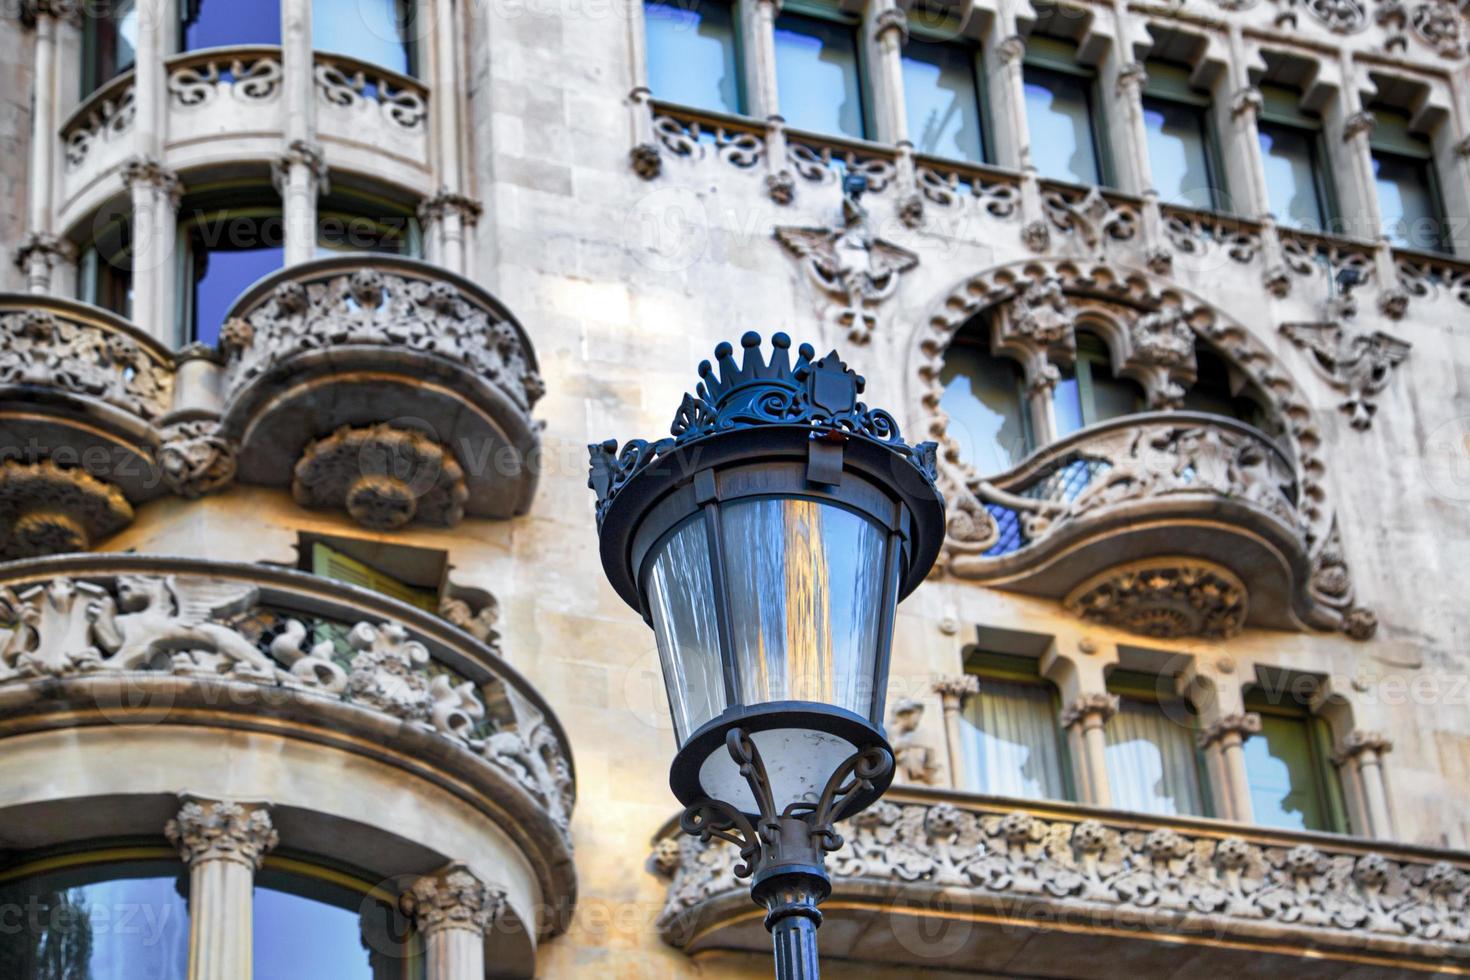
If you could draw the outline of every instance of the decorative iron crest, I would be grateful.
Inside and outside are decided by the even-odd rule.
[[[816,434],[837,433],[878,443],[907,459],[931,482],[937,479],[937,443],[925,442],[912,447],[904,442],[895,419],[885,410],[873,408],[858,400],[866,380],[852,371],[834,350],[818,360],[811,344],[800,345],[794,367],[789,356],[790,338],[779,331],[771,337],[772,355],[767,361],[760,350],[762,337],[749,331],[741,338],[744,360],[737,363],[732,345],[723,341],[714,351],[718,369],[707,360],[699,364],[700,381],[693,394],[685,394],[670,428],[671,437],[651,442],[635,438],[619,447],[616,439],[589,445],[589,487],[598,495],[596,511],[599,529],[612,502],[625,485],[663,454],[698,440],[757,425],[806,426]]]

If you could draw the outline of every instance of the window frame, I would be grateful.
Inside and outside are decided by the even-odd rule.
[[[94,12],[83,4],[84,19],[81,31],[81,56],[82,66],[79,97],[83,102],[93,93],[112,82],[135,71],[136,63],[120,70],[115,67],[111,75],[106,78],[101,78],[101,39],[99,35],[100,24],[108,24],[113,32],[117,33],[117,25],[111,8],[116,4],[109,2],[106,14]]]
[[[745,21],[744,8],[746,0],[702,0],[702,2],[722,3],[730,8],[732,20],[733,55],[735,64],[736,111],[730,115],[752,119],[745,60],[746,42],[743,27]],[[672,105],[678,105],[695,112],[710,113],[717,116],[727,114],[719,110],[697,107],[665,98],[652,90],[648,73],[649,50],[648,42],[647,9],[650,4],[649,0],[640,0],[640,11],[643,17],[643,39],[645,56],[644,81],[652,98],[656,101]],[[680,10],[678,0],[661,0],[660,5]]]
[[[196,193],[203,202],[185,217],[183,206],[179,208],[180,219],[176,225],[175,272],[175,335],[179,349],[197,341],[194,302],[196,283],[194,276],[195,255],[189,235],[192,228],[207,220],[276,216],[281,220],[282,233],[283,269],[286,265],[284,258],[286,243],[285,202],[269,182],[256,179],[202,186]],[[246,201],[239,206],[228,205],[229,195],[243,193]],[[274,205],[265,203],[267,195],[253,196],[261,190],[276,195]]]
[[[1079,327],[1076,332],[1077,343],[1075,355],[1070,365],[1060,366],[1070,370],[1077,383],[1079,407],[1083,429],[1108,420],[1098,418],[1092,375],[1094,365],[1102,364],[1114,379],[1131,384],[1138,388],[1137,383],[1113,372],[1111,350],[1102,336],[1096,332],[1087,330],[1085,324]],[[1140,390],[1138,403],[1134,411],[1127,415],[1137,415],[1147,410],[1147,395]],[[1090,349],[1084,350],[1083,337],[1095,339],[1102,350]],[[1058,434],[1053,439],[1065,438]],[[1125,415],[1113,418],[1129,417]]]
[[[1039,663],[1035,658],[973,649],[964,658],[964,674],[978,677],[982,688],[986,679],[1012,684],[1018,684],[1047,690],[1051,703],[1063,795],[1059,798],[1039,797],[1037,802],[1080,802],[1077,794],[1074,762],[1068,738],[1060,723],[1062,705],[1061,694],[1056,684],[1041,675],[1039,671]],[[987,793],[981,787],[966,787],[970,792]],[[969,769],[967,756],[965,769]]]
[[[873,86],[870,80],[870,61],[867,46],[864,42],[862,18],[858,15],[849,13],[824,0],[786,0],[781,4],[780,11],[772,21],[772,48],[773,66],[776,76],[776,101],[780,106],[780,86],[779,65],[776,64],[774,36],[780,17],[787,15],[843,25],[851,30],[855,55],[855,75],[858,87],[862,135],[854,136],[844,133],[821,133],[793,126],[792,130],[797,133],[839,140],[855,140],[861,142],[876,142],[875,135],[876,112],[873,103]]]
[[[1107,673],[1105,688],[1108,694],[1136,702],[1152,704],[1162,710],[1165,703],[1182,705],[1192,721],[1189,740],[1192,750],[1198,790],[1203,812],[1199,814],[1176,814],[1180,817],[1216,819],[1215,793],[1204,751],[1200,749],[1196,736],[1200,730],[1199,713],[1190,698],[1180,695],[1164,696],[1159,692],[1158,681],[1165,676],[1146,671],[1117,667]]]
[[[974,85],[974,93],[981,130],[980,137],[981,160],[971,161],[920,152],[916,146],[913,150],[918,156],[955,163],[994,166],[995,154],[993,131],[993,112],[990,104],[988,79],[985,69],[983,45],[971,38],[958,34],[960,21],[951,14],[946,14],[942,26],[915,25],[911,22],[909,28],[910,38],[929,44],[964,47],[970,55],[969,63]],[[912,134],[905,101],[905,127],[912,145]],[[952,23],[953,31],[948,29]]]
[[[1117,182],[1107,121],[1100,109],[1102,103],[1099,76],[1096,68],[1077,62],[1078,47],[1073,41],[1042,35],[1032,35],[1026,39],[1022,62],[1023,103],[1027,66],[1049,73],[1068,75],[1086,80],[1087,86],[1089,130],[1092,136],[1094,153],[1098,163],[1099,187],[1117,189]],[[1086,187],[1095,185],[1062,180],[1061,182]],[[1060,180],[1060,178],[1042,178],[1049,180]]]
[[[1231,199],[1221,142],[1214,111],[1215,101],[1211,92],[1199,90],[1188,81],[1189,68],[1175,63],[1163,61],[1147,61],[1145,65],[1145,83],[1140,97],[1144,100],[1171,103],[1196,110],[1205,147],[1205,158],[1210,196],[1210,206],[1207,210],[1218,213],[1226,213],[1222,202]]]
[[[1280,85],[1261,84],[1258,88],[1262,95],[1262,104],[1258,121],[1274,126],[1291,128],[1309,135],[1313,153],[1313,181],[1323,222],[1320,232],[1332,234],[1341,222],[1340,202],[1330,162],[1329,149],[1324,121],[1320,117],[1301,109],[1298,92]],[[1275,211],[1270,202],[1270,189],[1267,185],[1267,205],[1273,215]],[[1258,131],[1257,152],[1260,152]]]
[[[972,326],[962,326],[953,336],[941,362],[941,372],[950,350],[957,346],[972,348],[984,358],[1008,361],[1013,366],[1012,373],[1015,378],[1022,433],[1024,453],[1007,468],[1014,468],[1035,452],[1040,446],[1032,417],[1031,399],[1028,393],[1025,366],[1015,359],[993,352],[989,339],[992,330],[988,321],[981,321]],[[970,461],[964,461],[969,465],[974,466]]]
[[[1253,685],[1244,693],[1245,710],[1264,716],[1290,719],[1302,724],[1318,801],[1329,825],[1323,828],[1303,828],[1307,832],[1347,834],[1351,832],[1351,822],[1348,817],[1345,792],[1336,765],[1332,763],[1333,741],[1330,727],[1326,719],[1288,697],[1272,700],[1264,692],[1260,685]]]
[[[1369,133],[1369,154],[1375,162],[1380,155],[1412,161],[1424,167],[1427,189],[1439,232],[1436,246],[1426,249],[1411,245],[1390,245],[1397,249],[1446,255],[1453,254],[1449,232],[1449,219],[1443,192],[1443,185],[1436,162],[1433,136],[1418,136],[1411,131],[1408,115],[1396,106],[1371,105],[1367,107],[1375,122]],[[1376,175],[1373,195],[1377,196]]]

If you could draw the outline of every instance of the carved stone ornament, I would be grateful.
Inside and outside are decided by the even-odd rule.
[[[87,322],[73,320],[46,310],[27,309],[0,314],[0,385],[28,385],[56,389],[98,399],[146,419],[154,419],[168,410],[172,389],[172,377],[166,365],[133,337]]]
[[[1313,17],[1333,32],[1345,34],[1359,31],[1367,26],[1367,12],[1362,0],[1303,0],[1302,4]]]
[[[444,928],[460,928],[483,934],[505,907],[506,892],[501,888],[485,884],[463,863],[456,862],[432,874],[417,879],[400,897],[401,908],[413,921],[417,931],[426,935]]]
[[[657,143],[645,142],[634,145],[629,152],[629,165],[636,175],[645,180],[652,180],[658,177],[662,171],[662,157]]]
[[[267,853],[277,845],[279,838],[265,805],[240,803],[231,801],[215,801],[186,797],[181,809],[165,826],[165,836],[178,850],[183,861],[191,867],[204,862],[220,860],[243,864],[256,871],[260,868]]]
[[[898,776],[906,782],[920,784],[934,784],[938,768],[935,762],[935,750],[920,740],[917,730],[922,720],[924,709],[923,702],[913,699],[905,699],[895,704],[893,714],[894,720],[890,730],[891,742]]]
[[[1243,827],[1238,835],[1222,837],[1219,830],[1139,826],[1106,814],[1053,816],[991,806],[935,802],[883,801],[838,826],[844,845],[827,859],[836,898],[866,894],[889,895],[890,908],[949,909],[957,901],[978,909],[1011,902],[1023,903],[1043,940],[1050,921],[1128,922],[1130,931],[1159,930],[1186,949],[1191,935],[1208,942],[1232,936],[1255,940],[1269,927],[1273,943],[1313,950],[1313,958],[1331,954],[1323,946],[1357,956],[1367,938],[1422,961],[1443,961],[1447,950],[1470,941],[1470,881],[1456,852],[1439,861],[1417,852],[1364,853],[1360,846],[1295,844]],[[650,866],[668,881],[667,901],[657,923],[666,941],[682,946],[711,930],[711,899],[730,897],[739,888],[731,870],[740,859],[736,847],[685,836],[676,843],[660,839]]]
[[[907,14],[902,7],[892,6],[884,9],[880,12],[874,22],[873,32],[875,38],[882,41],[885,35],[891,31],[897,32],[897,39],[900,44],[907,43],[909,36],[909,28]]]
[[[1076,311],[1064,292],[1061,281],[1053,275],[1029,281],[1017,299],[1005,307],[1006,315],[1004,331],[1040,345],[1065,343],[1069,346],[1075,346],[1074,331]]]
[[[439,221],[449,214],[456,214],[464,225],[473,226],[483,214],[483,205],[479,201],[462,194],[452,192],[442,187],[437,194],[424,199],[416,210],[421,220],[429,222]]]
[[[319,144],[298,138],[290,143],[285,153],[271,162],[272,182],[278,192],[284,194],[292,167],[303,166],[307,168],[316,184],[316,193],[323,196],[330,193],[330,171],[323,148]]]
[[[76,248],[67,239],[48,233],[34,231],[27,234],[16,247],[14,253],[14,260],[17,267],[26,271],[37,265],[43,265],[48,271],[56,266],[76,260]]]
[[[1377,407],[1371,399],[1386,388],[1394,368],[1407,358],[1412,345],[1381,331],[1370,333],[1353,333],[1339,322],[1315,322],[1311,323],[1282,323],[1280,330],[1295,346],[1308,352],[1314,369],[1332,386],[1347,396],[1337,407],[1349,417],[1352,427],[1362,430],[1370,428]]]
[[[48,460],[28,464],[12,460],[0,463],[0,558],[4,560],[90,550],[93,544],[126,527],[133,520],[133,509],[121,491],[80,469],[63,468]]]
[[[871,228],[868,212],[859,202],[867,184],[859,179],[844,189],[841,226],[827,228],[778,226],[773,233],[778,241],[802,261],[802,267],[813,284],[835,302],[825,312],[825,318],[846,330],[847,338],[854,343],[867,343],[877,324],[876,307],[895,293],[900,277],[919,263],[915,253],[875,236]]]
[[[44,683],[46,690],[61,691],[49,679],[148,671],[309,691],[312,700],[335,699],[401,720],[461,746],[497,768],[541,806],[566,836],[576,792],[562,740],[544,717],[516,707],[514,724],[491,718],[479,687],[432,659],[428,648],[397,622],[338,622],[300,613],[298,618],[261,604],[259,589],[242,581],[183,574],[133,574],[101,584],[59,577],[17,591],[0,585],[0,684]],[[262,620],[276,624],[268,631],[259,624]]]
[[[1429,0],[1414,5],[1409,11],[1408,20],[1415,36],[1442,56],[1448,58],[1460,58],[1466,54],[1466,30],[1462,8],[1449,0]]]
[[[138,185],[150,187],[170,201],[173,207],[177,208],[182,198],[184,187],[177,174],[155,158],[143,156],[133,156],[123,163],[120,174],[124,186],[130,189]]]
[[[350,272],[334,272],[317,280],[281,282],[258,304],[227,324],[219,346],[226,359],[226,396],[230,396],[289,358],[311,351],[342,345],[396,347],[445,358],[496,384],[520,408],[528,413],[545,390],[526,341],[513,323],[474,301],[450,280],[433,281],[366,267]]]
[[[233,441],[221,435],[218,422],[201,420],[175,424],[166,428],[156,457],[165,482],[174,493],[190,499],[195,499],[229,484],[235,477],[237,447]]]
[[[1107,243],[1131,241],[1138,235],[1139,217],[1133,206],[1111,202],[1096,186],[1086,192],[1056,189],[1043,191],[1042,203],[1051,225],[1065,235],[1074,237],[1088,253],[1099,256]],[[1034,242],[1030,242],[1032,249],[1039,251]]]
[[[1228,714],[1197,732],[1196,740],[1199,747],[1205,749],[1231,736],[1243,742],[1253,735],[1260,733],[1262,724],[1260,715],[1252,712]]]
[[[1180,307],[1169,305],[1146,313],[1134,319],[1129,329],[1131,345],[1131,357],[1141,363],[1162,367],[1175,367],[1191,362],[1194,356],[1195,335]]]
[[[1344,737],[1340,746],[1334,754],[1333,759],[1339,766],[1349,761],[1356,761],[1366,754],[1380,757],[1393,750],[1393,741],[1380,732],[1355,730]]]
[[[484,605],[477,608],[465,599],[446,593],[440,600],[439,615],[483,642],[498,648],[500,634],[496,628],[500,617],[499,603],[492,595]]]
[[[34,26],[40,17],[47,16],[77,26],[81,26],[84,4],[79,0],[20,0],[19,12],[22,22],[28,26]]]
[[[965,699],[979,692],[979,678],[971,673],[939,678],[931,685],[931,689],[942,698],[946,709],[956,709],[962,706]]]
[[[1195,636],[1221,640],[1238,634],[1245,624],[1248,605],[1247,589],[1234,574],[1219,565],[1182,559],[1152,559],[1109,570],[1083,583],[1063,601],[1067,610],[1089,621],[1151,637],[1166,639]]]
[[[469,494],[463,469],[444,447],[420,432],[395,428],[387,423],[358,428],[346,427],[308,445],[294,468],[292,492],[299,505],[316,508],[343,508],[363,526],[379,530],[395,530],[415,520],[442,526],[454,526],[462,519]]]
[[[1105,724],[1118,713],[1120,702],[1118,696],[1107,692],[1095,692],[1079,696],[1063,708],[1059,715],[1059,724],[1064,729],[1068,729],[1079,723],[1084,723],[1091,719],[1095,720],[1097,724]]]

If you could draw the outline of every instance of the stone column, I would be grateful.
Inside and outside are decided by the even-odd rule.
[[[1379,839],[1392,839],[1394,835],[1385,779],[1381,760],[1392,748],[1392,741],[1380,733],[1354,730],[1343,739],[1342,746],[1333,759],[1339,766],[1350,767],[1360,787],[1364,814],[1370,826],[1354,829],[1362,835]]]
[[[779,204],[789,204],[794,198],[795,180],[787,166],[785,122],[780,114],[774,40],[774,22],[781,9],[781,0],[753,0],[748,3],[740,4],[745,76],[747,81],[748,115],[766,122],[766,183],[768,195]]]
[[[643,179],[652,180],[661,173],[662,165],[660,149],[654,132],[652,96],[648,81],[646,31],[642,3],[629,3],[627,7],[626,37],[630,58],[631,86],[628,99],[632,145],[629,156],[631,168]]]
[[[1220,784],[1213,786],[1218,818],[1250,824],[1254,821],[1243,751],[1244,740],[1261,731],[1261,717],[1253,712],[1227,714],[1203,729],[1197,735],[1198,746],[1206,753],[1208,766]]]
[[[1376,239],[1382,236],[1382,218],[1374,177],[1370,138],[1375,121],[1374,116],[1363,107],[1357,85],[1355,67],[1349,53],[1343,52],[1341,59],[1342,88],[1341,93],[1341,146],[1338,153],[1332,154],[1340,163],[1338,170],[1340,177],[1338,190],[1342,195],[1342,215],[1359,215],[1363,225],[1341,229],[1354,237]]]
[[[999,166],[1021,171],[1021,199],[1022,241],[1034,252],[1045,252],[1050,245],[1050,234],[1042,204],[1037,172],[1032,159],[1028,122],[1026,114],[1023,69],[1026,42],[1017,30],[1014,12],[1008,3],[1000,8],[994,35],[1001,37],[986,54],[985,64],[989,65],[988,80],[998,117],[994,132],[994,152]]]
[[[902,45],[908,41],[908,25],[906,11],[893,0],[876,0],[868,6],[872,43],[869,50],[873,62],[875,135],[879,142],[894,144],[897,148],[896,175],[900,218],[910,227],[917,227],[923,219],[923,198],[917,193],[915,153],[908,133],[902,69]]]
[[[966,698],[977,693],[979,689],[979,679],[972,674],[941,678],[933,684],[932,690],[941,697],[942,704],[950,787],[958,789],[963,788],[960,773],[962,759],[961,738],[959,723],[959,714]]]
[[[503,890],[483,883],[464,863],[455,862],[417,880],[401,897],[402,908],[412,919],[424,942],[427,965],[426,980],[483,980],[485,969],[484,945],[486,932],[504,907],[505,895]]]
[[[482,211],[482,204],[463,195],[441,191],[421,202],[418,211],[428,249],[427,259],[458,273],[467,274],[472,270],[471,238],[469,231],[474,228]]]
[[[1111,796],[1106,764],[1105,724],[1118,712],[1119,702],[1118,696],[1104,692],[1097,692],[1080,696],[1063,709],[1060,718],[1061,727],[1069,731],[1080,731],[1080,735],[1073,736],[1075,745],[1080,743],[1082,754],[1079,764],[1081,779],[1079,794],[1084,797],[1081,802],[1103,807],[1111,807]]]
[[[27,291],[39,294],[56,292],[53,271],[57,266],[74,260],[74,251],[53,229],[53,204],[60,91],[57,66],[58,26],[62,19],[77,20],[81,7],[61,0],[32,0],[23,10],[34,24],[34,77],[30,137],[28,233],[17,248],[14,257],[17,264],[25,273]]]
[[[281,7],[283,85],[286,125],[284,136],[285,148],[273,171],[274,182],[281,197],[284,229],[284,262],[288,266],[308,261],[315,257],[317,240],[317,204],[319,194],[327,193],[327,167],[322,148],[315,143],[316,109],[311,0],[283,0]]]
[[[185,794],[178,815],[166,824],[165,833],[190,868],[190,946],[188,975],[191,980],[249,980],[252,975],[252,937],[253,879],[265,856],[279,841],[265,804],[203,799]]]
[[[131,195],[133,238],[133,299],[132,320],[139,328],[170,347],[189,339],[177,337],[174,297],[175,261],[178,214],[183,188],[176,174],[154,157],[134,156],[123,165],[120,177]]]

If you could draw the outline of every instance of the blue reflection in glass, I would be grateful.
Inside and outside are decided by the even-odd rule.
[[[1279,222],[1285,225],[1319,231],[1325,227],[1326,210],[1323,203],[1322,178],[1317,152],[1318,134],[1308,129],[1263,121],[1257,124],[1270,205]]]
[[[397,0],[312,0],[312,35],[314,49],[345,55],[407,75],[416,74],[414,41],[418,28],[414,15],[415,5]]]
[[[863,138],[866,134],[859,72],[856,33],[851,25],[792,14],[781,14],[775,22],[775,38],[778,96],[782,115],[791,127],[815,132]]]
[[[181,50],[190,51],[213,47],[236,45],[279,45],[281,41],[281,18],[279,0],[251,0],[245,4],[238,0],[182,0],[184,11]]]
[[[180,866],[175,862],[130,862],[71,869],[35,876],[0,888],[0,908],[12,910],[0,929],[0,976],[22,980],[182,980],[187,975],[189,932],[187,904],[182,893]]]
[[[1164,201],[1198,208],[1215,208],[1220,197],[1215,189],[1209,161],[1205,109],[1188,104],[1146,97],[1143,101],[1143,115],[1147,132],[1149,159],[1155,187]]]
[[[411,978],[422,976],[422,961],[403,915],[383,901],[342,886],[314,878],[267,869],[258,876],[254,896],[252,931],[254,980],[372,980],[386,976]]]
[[[190,233],[190,257],[192,265],[192,338],[209,345],[215,343],[226,313],[237,297],[252,283],[284,266],[284,252],[280,219],[277,214],[265,217],[225,217],[202,220]]]
[[[903,48],[902,64],[905,102],[909,138],[920,153],[976,162],[984,162],[978,78],[976,70],[976,51],[968,45],[935,43],[912,39]]]
[[[1091,78],[1026,65],[1024,69],[1024,90],[1033,161],[1042,177],[1086,184],[1102,184],[1102,178],[1092,122]]]
[[[1053,398],[1055,436],[1059,438],[1081,429],[1085,424],[1079,384],[1075,373],[1070,369],[1064,369],[1063,375],[1054,387]]]
[[[1444,249],[1443,221],[1434,190],[1432,170],[1430,161],[1397,154],[1375,151],[1373,157],[1375,184],[1383,223],[1382,232],[1392,245],[1414,249],[1440,251]]]
[[[741,112],[734,18],[731,6],[720,0],[678,0],[672,2],[649,0],[644,4],[649,86],[654,97],[692,107],[734,114]]]

